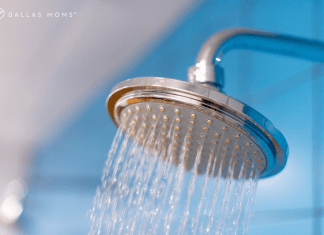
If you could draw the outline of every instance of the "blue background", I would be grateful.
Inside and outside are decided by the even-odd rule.
[[[33,165],[33,174],[29,181],[29,194],[25,201],[25,209],[19,223],[26,228],[28,234],[85,234],[89,231],[90,221],[87,214],[92,207],[92,202],[96,188],[100,183],[102,169],[116,129],[105,109],[105,101],[113,85],[127,78],[143,76],[158,76],[186,80],[187,68],[195,63],[196,56],[201,46],[207,38],[217,31],[231,27],[247,27],[308,38],[323,40],[323,5],[321,1],[292,0],[288,1],[206,1],[193,11],[183,20],[179,22],[144,55],[125,67],[118,77],[110,78],[113,82],[103,90],[89,108],[78,117],[51,143],[38,149]],[[226,77],[225,92],[251,106],[268,118],[286,137],[290,151],[287,165],[281,173],[273,177],[259,181],[257,192],[254,217],[251,223],[251,234],[323,234],[323,107],[323,73],[320,65],[286,57],[247,51],[233,51],[225,55],[222,63]]]

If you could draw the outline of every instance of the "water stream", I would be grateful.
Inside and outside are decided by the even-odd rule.
[[[102,184],[97,190],[90,216],[92,223],[89,235],[106,234],[132,235],[139,234],[161,235],[176,234],[210,234],[214,235],[225,234],[248,234],[250,221],[253,215],[253,207],[258,179],[257,163],[244,161],[239,166],[233,154],[227,166],[220,152],[221,146],[216,146],[211,149],[205,173],[199,174],[199,166],[204,145],[204,138],[208,132],[202,137],[192,168],[189,172],[185,166],[188,162],[186,151],[187,140],[190,136],[188,131],[182,142],[177,145],[180,150],[179,156],[175,158],[173,124],[166,137],[162,139],[163,131],[157,125],[160,117],[156,117],[156,123],[148,123],[144,118],[140,124],[140,129],[134,127],[137,118],[135,114],[129,116],[119,128],[114,139],[105,164],[102,177]],[[239,175],[235,176],[233,170],[240,166]],[[164,144],[166,138],[169,138],[168,144]],[[224,178],[224,171],[227,172]]]

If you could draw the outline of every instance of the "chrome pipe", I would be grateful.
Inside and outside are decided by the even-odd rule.
[[[224,74],[223,70],[219,65],[224,54],[234,49],[244,49],[264,52],[287,56],[304,59],[316,62],[324,62],[324,43],[320,41],[307,39],[302,38],[250,29],[238,28],[228,29],[219,32],[210,37],[201,49],[196,60],[196,64],[188,69],[188,81],[195,83],[206,83],[215,85],[219,89],[223,88],[224,84]]]

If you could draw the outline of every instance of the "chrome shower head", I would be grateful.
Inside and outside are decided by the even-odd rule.
[[[252,176],[252,168],[257,170],[261,178],[275,175],[283,169],[286,163],[288,155],[288,145],[283,135],[274,126],[270,121],[252,108],[221,92],[224,82],[224,73],[219,64],[224,53],[236,48],[257,50],[261,51],[287,55],[314,61],[324,62],[324,44],[321,42],[247,29],[228,29],[220,32],[212,36],[203,46],[198,56],[196,64],[189,68],[188,78],[189,82],[166,78],[152,77],[143,77],[130,79],[122,82],[114,87],[107,101],[107,107],[110,114],[117,126],[129,127],[129,135],[133,135],[136,141],[151,150],[157,148],[166,149],[164,158],[172,159],[175,165],[183,164],[187,170],[194,169],[199,173],[207,173],[213,176],[220,172],[223,177],[227,177],[230,168],[233,178],[238,178],[240,171]],[[212,172],[209,166],[210,159],[218,166],[219,172]]]
[[[132,126],[132,134],[140,133],[143,141],[149,131],[153,133],[148,141],[153,141],[153,145],[159,144],[162,148],[171,148],[172,161],[177,165],[180,161],[181,155],[183,155],[185,168],[189,170],[193,168],[197,153],[201,151],[201,158],[198,167],[197,172],[201,174],[206,172],[208,161],[210,157],[222,159],[215,164],[224,164],[223,169],[227,169],[231,161],[234,166],[234,177],[237,178],[241,168],[234,165],[241,166],[244,161],[247,171],[251,164],[256,164],[261,178],[277,174],[285,165],[288,153],[288,147],[284,137],[265,117],[250,107],[226,95],[215,88],[173,79],[154,77],[141,77],[127,80],[120,83],[114,87],[107,101],[108,110],[115,123],[119,125]],[[222,173],[225,178],[227,174],[225,170]],[[159,130],[154,133],[154,129]]]

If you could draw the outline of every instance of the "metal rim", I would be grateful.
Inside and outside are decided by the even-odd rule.
[[[126,80],[116,85],[112,90],[107,100],[107,108],[110,115],[117,126],[119,125],[119,114],[123,108],[132,103],[149,101],[158,102],[174,102],[181,106],[189,106],[200,111],[208,114],[224,121],[235,128],[250,135],[252,140],[262,149],[267,158],[268,164],[267,168],[260,176],[260,178],[268,177],[279,173],[284,167],[286,163],[288,154],[288,146],[286,140],[279,130],[277,130],[271,122],[262,115],[247,105],[212,88],[175,79],[155,77],[139,77]]]

